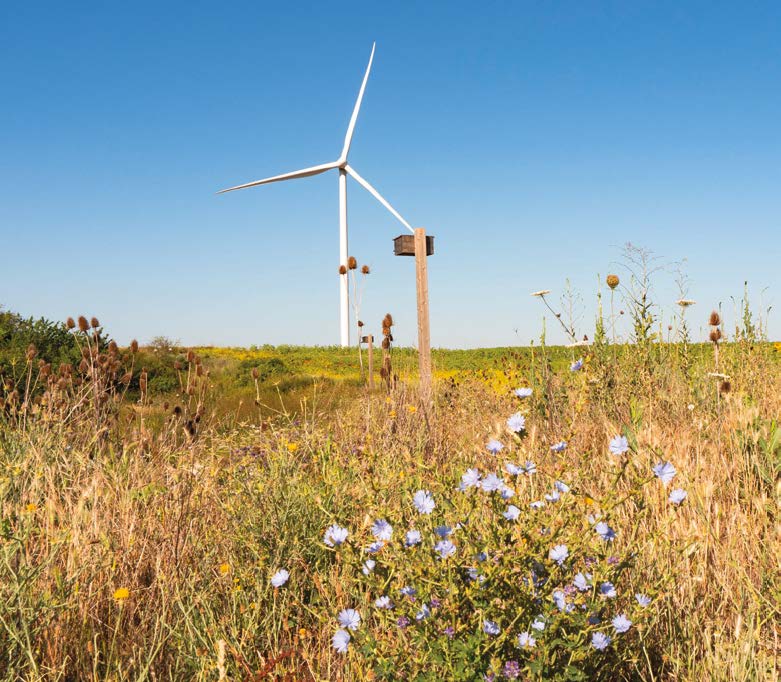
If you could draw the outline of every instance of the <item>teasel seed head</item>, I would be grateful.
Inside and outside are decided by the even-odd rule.
[[[368,265],[364,264],[361,268],[361,270],[362,274],[366,275],[370,274],[370,268]]]
[[[718,326],[721,322],[719,313],[715,310],[711,312],[709,320],[709,325],[712,326]]]
[[[117,343],[113,340],[111,340],[108,345],[108,350],[111,355],[116,355],[118,352],[118,347]]]
[[[718,344],[722,337],[721,329],[715,327],[709,334],[710,339],[713,343]]]
[[[83,332],[87,332],[89,328],[89,324],[86,318],[83,315],[78,317],[78,326],[80,331]]]
[[[79,371],[83,373],[87,373],[89,369],[89,365],[86,359],[82,359],[79,365]]]
[[[137,340],[133,339],[131,342],[130,348],[132,353],[137,353],[139,349],[139,345]]]
[[[28,361],[32,361],[36,356],[37,354],[37,350],[33,344],[30,344],[26,352],[26,357]]]
[[[731,390],[731,384],[729,380],[723,380],[719,386],[719,390],[721,394],[728,394]]]
[[[341,266],[340,264],[338,271],[340,275],[344,275],[347,273],[347,269],[346,266],[342,264]]]
[[[72,317],[68,317],[66,321],[66,326],[68,330],[71,330],[75,328],[76,324],[73,318]]]
[[[363,321],[359,320],[358,319],[357,326],[360,328],[362,328],[364,325]]]
[[[383,327],[392,327],[393,325],[393,319],[390,313],[387,313],[383,319],[382,324]]]
[[[390,338],[386,336],[382,341],[382,348],[387,351],[390,347]]]
[[[355,257],[353,256],[349,256],[348,259],[347,263],[348,269],[353,270],[357,269],[357,261]]]
[[[128,371],[120,378],[121,383],[125,384],[125,385],[129,384],[132,379],[132,372]]]
[[[257,381],[259,378],[259,371],[257,367],[253,368],[252,367],[251,375],[253,379],[253,380]]]
[[[611,290],[613,290],[619,285],[620,281],[618,276],[614,274],[609,274],[606,279],[606,283]]]

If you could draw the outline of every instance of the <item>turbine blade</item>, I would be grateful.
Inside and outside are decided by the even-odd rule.
[[[395,217],[414,234],[414,230],[410,225],[380,194],[372,185],[358,174],[353,168],[346,164],[344,168],[348,174],[349,174],[370,193]]]
[[[376,43],[373,43],[371,54],[365,74],[354,108],[348,127],[342,152],[341,159],[346,160],[348,155],[358,115],[371,68],[375,51]]]
[[[307,177],[319,174],[338,167],[339,163],[337,161],[328,163],[267,178],[228,188],[217,192],[219,194],[241,189],[274,182]]]

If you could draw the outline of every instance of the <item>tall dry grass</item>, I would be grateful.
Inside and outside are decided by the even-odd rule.
[[[485,448],[487,438],[501,433],[506,416],[516,409],[512,395],[498,394],[479,379],[439,383],[434,411],[420,410],[412,387],[401,385],[392,393],[355,391],[354,398],[336,412],[322,412],[315,391],[299,413],[256,424],[211,424],[204,409],[205,379],[194,356],[182,371],[182,392],[161,423],[148,423],[145,398],[131,403],[124,396],[122,373],[133,360],[130,352],[88,346],[84,364],[53,384],[30,362],[30,385],[42,380],[51,390],[27,401],[18,386],[6,391],[0,429],[0,494],[2,513],[0,560],[0,674],[6,680],[275,679],[372,679],[372,674],[353,659],[330,650],[334,614],[357,589],[341,558],[323,548],[322,533],[335,518],[358,533],[366,532],[376,512],[399,513],[416,488],[451,489],[466,466],[495,466]],[[596,500],[628,493],[607,455],[607,440],[624,430],[635,444],[638,467],[669,458],[680,472],[675,482],[689,492],[685,504],[672,510],[660,489],[657,499],[617,512],[630,541],[641,546],[636,583],[663,583],[633,657],[624,663],[624,680],[778,680],[781,543],[778,513],[781,464],[781,361],[771,344],[743,341],[721,345],[717,368],[711,348],[668,344],[591,348],[583,372],[553,372],[542,348],[532,361],[508,359],[506,377],[534,387],[523,450],[553,475],[562,475]],[[285,589],[273,589],[268,578],[283,565],[292,575]],[[565,438],[569,447],[559,455],[549,445]],[[709,373],[728,374],[730,387]]]

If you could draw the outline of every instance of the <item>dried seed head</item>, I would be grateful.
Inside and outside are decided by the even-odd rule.
[[[386,350],[390,349],[390,339],[389,337],[385,337],[382,341],[382,348]]]
[[[137,341],[138,340],[133,339],[131,342],[130,348],[132,353],[137,353],[139,349],[139,345]]]
[[[257,367],[256,367],[252,369],[251,374],[253,380],[257,381],[259,378],[259,371]]]
[[[37,354],[37,350],[33,344],[30,344],[26,352],[26,357],[28,361],[32,361],[36,356]]]
[[[93,316],[90,321],[90,324],[93,329],[97,329],[100,325],[100,324],[97,318]]]
[[[89,328],[89,324],[85,316],[79,316],[78,321],[78,326],[81,332],[87,332]]]
[[[182,412],[182,407],[178,405],[176,406],[175,406],[173,411],[176,416],[181,416]]]
[[[362,274],[366,275],[370,274],[370,270],[369,266],[364,264],[361,268],[361,270]]]
[[[357,325],[360,329],[361,328],[364,326],[364,323],[360,320],[358,320]]]
[[[347,273],[347,269],[345,265],[340,265],[338,271],[340,275],[344,275]]]
[[[718,326],[721,322],[719,313],[715,310],[711,312],[709,320],[709,325],[712,326]]]
[[[82,359],[79,365],[79,369],[82,373],[86,373],[89,369],[89,365],[86,359]]]
[[[72,317],[68,317],[66,321],[66,326],[68,330],[71,330],[75,328],[76,324],[73,318]]]
[[[610,289],[613,290],[619,285],[620,281],[618,276],[614,274],[609,274],[606,279],[606,282]]]
[[[390,313],[387,313],[385,317],[383,318],[382,325],[384,327],[392,327],[393,325],[393,319]]]
[[[115,355],[118,351],[118,346],[114,340],[111,340],[108,345],[108,350],[110,354]]]
[[[355,257],[353,256],[349,256],[348,258],[347,265],[350,270],[355,270],[357,267],[357,261]]]
[[[121,383],[125,384],[125,385],[129,384],[132,379],[132,372],[128,371],[120,379]]]
[[[721,329],[715,328],[710,332],[709,338],[710,336],[710,339],[713,343],[718,344],[718,343],[722,337],[722,334],[720,330]]]
[[[728,394],[731,390],[731,384],[729,380],[723,380],[720,385],[719,388],[720,393],[724,394]]]

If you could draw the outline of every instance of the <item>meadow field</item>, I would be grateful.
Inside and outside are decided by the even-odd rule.
[[[392,348],[392,379],[368,390],[356,349],[287,347],[183,348],[163,338],[148,346],[118,347],[95,318],[60,324],[0,316],[0,679],[21,680],[778,680],[781,657],[781,430],[781,345],[768,341],[748,311],[735,329],[725,329],[719,315],[697,307],[702,335],[694,344],[684,323],[658,334],[639,309],[634,337],[615,344],[600,323],[590,345],[526,347],[434,352],[435,391],[430,405],[417,396],[415,349]]]

